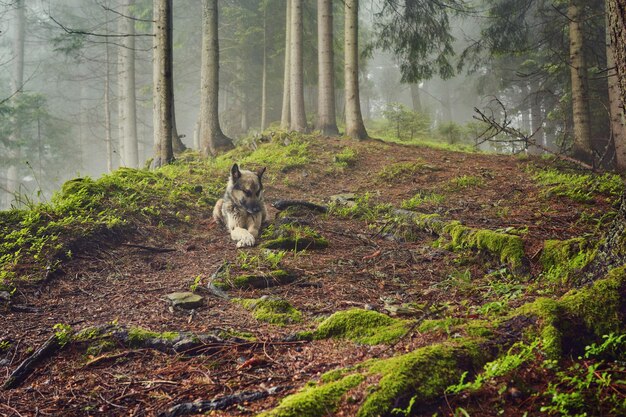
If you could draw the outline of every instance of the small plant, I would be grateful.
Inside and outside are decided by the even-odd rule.
[[[450,188],[454,190],[459,190],[468,188],[473,187],[478,187],[483,185],[484,181],[481,177],[469,175],[464,175],[459,177],[453,178],[449,183]]]
[[[201,284],[202,276],[200,275],[198,275],[194,277],[194,280],[192,284],[190,284],[190,290],[191,292],[195,292],[200,285]]]
[[[60,346],[64,346],[71,341],[72,335],[72,327],[66,324],[58,323],[53,326],[53,327],[57,341]]]
[[[343,168],[352,166],[355,164],[357,157],[357,152],[354,148],[346,147],[340,152],[333,156],[333,163],[338,166]]]
[[[402,209],[412,210],[424,204],[440,204],[444,201],[445,197],[443,195],[435,193],[425,193],[419,192],[411,198],[402,202],[401,205]]]
[[[417,161],[415,162],[405,162],[397,163],[384,167],[378,174],[379,178],[385,181],[400,180],[414,175],[418,172],[427,166],[421,161]]]

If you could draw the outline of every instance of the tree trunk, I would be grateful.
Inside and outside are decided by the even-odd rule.
[[[263,55],[262,70],[261,93],[261,115],[260,128],[262,132],[267,126],[267,9],[268,5],[265,3],[263,11]]]
[[[607,0],[606,9],[606,44],[607,66],[608,93],[609,101],[611,136],[613,139],[616,155],[616,170],[621,173],[626,173],[626,132],[624,124],[624,118],[623,105],[620,95],[614,56],[615,44],[611,43],[609,16],[609,5]]]
[[[282,110],[281,115],[281,128],[287,130],[290,124],[290,79],[291,61],[290,59],[291,55],[290,51],[291,47],[291,0],[286,0],[286,12],[285,35],[285,52],[284,65],[283,88]]]
[[[234,147],[231,140],[222,131],[220,126],[218,109],[219,99],[219,54],[218,31],[218,17],[217,0],[203,0],[202,47],[201,86],[200,116],[201,120],[200,133],[201,153],[206,156],[215,155],[229,150]]]
[[[104,102],[105,142],[107,154],[107,172],[112,172],[113,168],[113,148],[112,143],[111,120],[110,95],[110,80],[111,76],[110,71],[110,55],[109,44],[108,41],[105,45],[105,67],[104,94]],[[105,30],[108,34],[108,26],[105,22]]]
[[[417,113],[421,113],[423,111],[421,101],[419,84],[413,83],[410,84],[410,88],[412,103],[413,111]]]
[[[302,6],[303,0],[291,0],[291,30],[290,37],[291,39],[290,52],[290,130],[295,131],[302,132],[306,131],[307,127],[305,110],[304,93],[303,49],[303,11]]]
[[[171,163],[173,159],[172,136],[172,81],[172,61],[171,57],[172,51],[172,0],[154,0],[154,9],[155,29],[153,66],[154,88],[153,96],[155,112],[154,141],[157,145],[154,166],[159,167]]]
[[[317,7],[318,21],[318,115],[316,129],[320,130],[324,135],[331,136],[339,135],[336,120],[334,78],[333,23],[332,0],[318,0]]]
[[[187,148],[182,141],[182,137],[185,135],[180,135],[177,129],[175,106],[174,90],[173,83],[173,78],[172,80],[172,88],[171,86],[172,94],[172,101],[171,99],[172,107],[172,145],[174,153],[179,153],[184,152]]]
[[[345,89],[345,105],[346,135],[355,139],[367,139],[368,135],[364,125],[361,113],[359,93],[358,48],[358,0],[345,0],[345,62],[344,67]]]
[[[584,278],[587,282],[595,280],[603,276],[606,271],[613,267],[624,265],[626,261],[626,248],[624,244],[626,237],[626,192],[622,193],[620,207],[592,262],[587,269],[587,273]],[[622,110],[626,99],[626,0],[607,0],[607,11],[609,19],[610,36],[611,44],[615,45],[614,51],[615,67],[617,78],[617,83],[621,100]]]
[[[13,96],[11,100],[14,105],[21,94],[23,86],[24,64],[25,32],[25,9],[24,0],[16,0],[15,5],[15,21],[13,37],[13,76],[11,82],[11,88]],[[8,153],[9,165],[7,169],[6,180],[6,189],[7,193],[6,206],[10,206],[11,202],[18,190],[19,186],[19,172],[18,165],[21,154],[18,142],[21,136],[21,127],[15,119],[12,119],[12,123],[11,134],[8,141],[14,144]]]
[[[574,139],[572,151],[573,157],[584,162],[591,164],[593,160],[591,144],[590,112],[589,107],[587,83],[587,67],[583,47],[584,43],[583,24],[583,16],[581,16],[581,5],[580,0],[570,0],[567,13],[569,21],[569,30],[570,64],[573,117],[574,129]]]
[[[543,146],[545,146],[543,123],[542,100],[541,85],[538,81],[534,80],[531,83],[530,99],[531,117],[531,133],[536,144]]]
[[[120,48],[120,92],[122,93],[120,99],[120,123],[122,127],[123,136],[119,140],[123,143],[122,162],[122,166],[137,168],[139,163],[138,158],[137,124],[136,120],[135,67],[135,37],[133,36],[135,31],[135,25],[133,19],[122,17],[120,19],[120,33],[131,35],[126,37],[122,38]],[[130,0],[122,5],[121,13],[126,16],[132,16],[131,8],[134,2]]]

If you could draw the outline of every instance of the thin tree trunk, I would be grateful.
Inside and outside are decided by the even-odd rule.
[[[283,88],[282,110],[281,115],[281,128],[286,130],[289,129],[290,123],[290,92],[291,56],[291,0],[286,0],[286,11],[285,34],[285,52],[284,65]]]
[[[104,113],[105,130],[105,140],[107,155],[107,172],[112,172],[113,168],[113,150],[112,143],[111,120],[110,97],[110,55],[109,44],[108,41],[105,45],[105,63],[106,67],[105,69],[104,92],[104,108],[105,114]],[[105,30],[108,34],[108,26],[105,22]]]
[[[154,142],[158,144],[154,164],[157,167],[171,163],[173,159],[172,136],[172,93],[171,89],[172,67],[172,0],[154,0],[154,10],[155,28],[153,69],[154,73],[154,89],[155,111]]]
[[[534,80],[531,83],[530,103],[531,101],[531,132],[534,136],[535,143],[542,146],[545,146],[543,123],[542,100],[541,85],[538,81]]]
[[[358,68],[358,0],[345,0],[345,64],[344,68],[345,86],[345,107],[346,129],[346,135],[355,139],[367,139],[368,135],[363,122],[360,106]]]
[[[15,19],[13,45],[14,60],[13,67],[13,76],[11,82],[12,93],[14,94],[11,100],[13,104],[17,103],[23,87],[24,63],[25,33],[25,9],[24,0],[17,0],[15,4]],[[21,136],[21,127],[17,121],[12,117],[12,130],[8,140],[14,145],[8,152],[10,164],[7,169],[6,180],[6,192],[7,190],[6,206],[9,206],[19,187],[19,172],[17,164],[21,156],[21,152],[18,143]]]
[[[421,113],[423,111],[422,108],[420,93],[420,89],[419,84],[413,83],[410,84],[410,88],[412,103],[413,111],[417,113]]]
[[[133,19],[122,17],[120,20],[122,28],[121,33],[132,35],[123,38],[120,52],[122,64],[120,70],[123,75],[122,80],[123,99],[121,104],[123,117],[123,164],[128,167],[137,168],[139,163],[138,156],[137,124],[136,120],[136,103],[135,62],[135,38],[133,35],[135,31],[135,25]],[[130,0],[122,5],[122,13],[126,16],[132,16],[131,10],[134,0]]]
[[[582,24],[581,7],[578,0],[570,0],[568,8],[569,27],[570,65],[573,114],[574,132],[574,141],[572,151],[573,157],[587,163],[592,163],[593,158],[592,154],[591,141],[590,115],[587,88],[587,70],[583,47],[584,39]]]
[[[265,3],[263,13],[263,53],[262,72],[261,95],[261,116],[260,127],[261,131],[265,130],[267,123],[267,29],[267,9],[268,5]]]
[[[179,153],[184,152],[187,148],[182,141],[182,137],[185,136],[178,133],[176,119],[174,91],[173,82],[172,78],[172,101],[171,99],[172,107],[172,145],[174,153]]]
[[[203,0],[203,17],[201,87],[201,96],[200,111],[201,117],[200,140],[202,148],[201,153],[206,156],[218,154],[234,148],[232,141],[222,132],[219,121],[218,107],[219,99],[219,54],[218,31],[218,17],[217,0]]]
[[[318,111],[316,129],[320,130],[324,135],[331,136],[338,135],[338,130],[336,122],[335,97],[334,77],[333,22],[332,0],[318,0],[317,5],[318,25]]]
[[[623,104],[621,100],[619,89],[614,52],[616,46],[611,42],[609,18],[609,1],[606,1],[606,44],[608,92],[609,102],[611,135],[613,139],[616,155],[616,170],[621,173],[626,173],[626,130],[624,124],[624,119]]]
[[[290,62],[291,66],[290,77],[290,130],[295,131],[302,132],[306,131],[307,126],[305,110],[304,93],[303,49],[303,11],[302,6],[303,0],[291,0],[291,45]]]

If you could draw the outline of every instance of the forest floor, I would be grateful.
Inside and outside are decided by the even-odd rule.
[[[264,250],[260,247],[237,249],[222,226],[213,223],[209,206],[189,211],[188,222],[147,222],[121,238],[92,238],[61,265],[61,273],[40,284],[18,286],[11,302],[33,308],[25,313],[7,309],[0,317],[0,340],[10,347],[0,354],[0,374],[3,380],[26,358],[54,333],[53,326],[61,322],[77,330],[109,323],[159,332],[173,331],[239,336],[204,355],[173,354],[149,348],[118,347],[90,354],[74,343],[41,364],[21,386],[0,392],[0,416],[158,415],[176,404],[280,387],[281,391],[256,401],[246,401],[209,414],[219,416],[251,415],[274,408],[281,399],[329,371],[357,364],[371,358],[386,358],[458,336],[464,331],[454,325],[471,318],[493,319],[541,296],[558,297],[568,289],[564,283],[544,283],[540,259],[545,240],[597,236],[602,216],[612,210],[612,197],[598,193],[584,203],[553,193],[533,179],[534,173],[556,165],[555,160],[463,152],[373,141],[355,142],[339,138],[314,138],[308,146],[310,161],[282,172],[268,168],[264,185],[270,223],[279,212],[269,204],[277,200],[294,199],[329,205],[332,196],[345,193],[369,196],[369,204],[389,204],[397,208],[418,194],[422,197],[410,208],[421,213],[437,213],[445,220],[456,220],[469,227],[521,235],[529,265],[522,279],[513,276],[505,263],[487,253],[470,249],[454,250],[435,244],[439,236],[421,230],[404,240],[385,219],[307,212],[300,219],[328,241],[328,247],[281,254],[280,267],[296,277],[293,282],[268,288],[230,289],[228,296],[254,300],[267,295],[285,300],[302,313],[300,318],[278,325],[259,320],[241,303],[218,297],[204,288],[226,262],[231,275],[266,271]],[[394,343],[370,345],[340,338],[305,340],[292,337],[299,332],[315,330],[321,320],[336,312],[355,308],[373,310],[421,323],[430,320],[435,324],[428,330],[416,325]],[[525,390],[521,396],[493,391],[471,396],[451,396],[406,414],[410,415],[454,415],[462,407],[470,415],[534,415],[549,399],[540,395],[546,384],[536,374],[525,388],[509,386],[508,390]],[[194,311],[171,309],[165,295],[192,288],[205,299]],[[355,416],[366,389],[351,389],[350,400],[321,415]],[[343,154],[349,149],[346,164],[333,156]]]

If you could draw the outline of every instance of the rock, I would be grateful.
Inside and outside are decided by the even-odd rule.
[[[9,302],[11,298],[11,294],[9,292],[5,291],[0,291],[0,302]]]
[[[167,295],[166,298],[171,302],[173,307],[184,309],[193,309],[197,308],[201,306],[203,301],[203,297],[199,295],[195,294],[191,292],[176,292]]]

